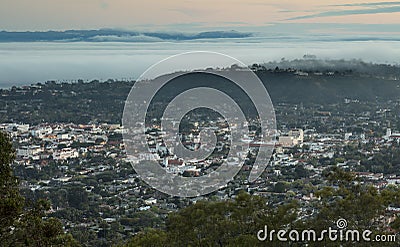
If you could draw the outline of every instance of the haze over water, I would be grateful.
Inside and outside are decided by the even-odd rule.
[[[301,58],[306,54],[316,55],[319,59],[361,59],[368,62],[400,64],[400,42],[394,41],[326,41],[290,42],[266,41],[261,38],[249,38],[244,40],[237,40],[233,39],[172,42],[134,42],[130,43],[114,42],[58,42],[46,43],[42,42],[28,43],[0,43],[0,88],[6,88],[16,85],[24,85],[51,80],[62,81],[73,81],[79,79],[87,80],[128,79],[136,79],[151,65],[169,56],[188,51],[211,51],[223,53],[234,57],[247,64],[278,61],[284,58],[288,60],[292,59]]]

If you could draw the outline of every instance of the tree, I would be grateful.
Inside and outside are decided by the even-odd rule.
[[[212,202],[200,201],[175,213],[171,213],[168,217],[166,224],[166,230],[154,229],[148,229],[138,234],[129,242],[128,246],[235,246],[265,246],[265,243],[258,240],[255,234],[267,224],[274,229],[282,229],[296,219],[297,215],[297,204],[292,202],[276,207],[272,207],[266,203],[266,199],[258,196],[252,196],[243,192],[238,195],[234,200]],[[274,246],[287,246],[287,243],[274,242]]]
[[[357,182],[356,177],[352,174],[335,167],[330,171],[325,174],[331,186],[326,186],[317,191],[315,194],[321,198],[314,207],[318,212],[315,218],[309,219],[305,221],[305,225],[309,228],[314,229],[320,232],[335,223],[339,218],[345,218],[350,229],[362,231],[369,230],[376,234],[387,234],[387,227],[382,222],[378,220],[381,216],[385,214],[385,209],[392,203],[398,201],[399,188],[388,187],[379,192],[377,189],[370,185],[362,184]],[[384,243],[375,243],[375,245],[369,242],[369,246],[398,246],[398,243],[392,243],[388,242]],[[323,246],[337,246],[337,243],[324,242]],[[354,243],[349,242],[347,243],[342,243],[342,246],[354,246]],[[321,243],[310,243],[310,246],[320,246]]]
[[[13,174],[10,164],[14,160],[15,156],[15,152],[12,146],[12,144],[8,135],[0,131],[0,242],[4,242],[4,240],[10,237],[11,232],[11,228],[14,223],[16,218],[22,213],[24,204],[24,198],[20,195],[19,191],[17,178]]]
[[[161,230],[155,229],[153,229],[149,228],[151,229],[146,229],[146,231],[138,233],[135,237],[131,239],[131,240],[128,244],[129,247],[142,246],[155,247],[159,247],[168,246],[168,241],[166,232]]]
[[[280,181],[276,183],[274,187],[274,192],[279,193],[285,193],[287,188],[287,183],[282,181]]]

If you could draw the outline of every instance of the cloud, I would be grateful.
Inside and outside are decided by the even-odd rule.
[[[340,10],[328,11],[315,14],[300,16],[288,19],[286,20],[295,20],[315,18],[322,17],[327,17],[344,16],[355,15],[372,14],[391,13],[395,13],[400,12],[400,2],[383,2],[381,3],[365,3],[346,5],[334,5],[337,6],[345,6],[374,7],[372,8],[354,9],[344,10]]]
[[[390,6],[396,5],[400,5],[400,2],[373,2],[369,3],[360,3],[348,4],[332,5],[330,6],[340,6],[344,7],[361,6],[385,6],[392,5]]]
[[[88,41],[99,42],[158,42],[163,41],[162,39],[155,37],[151,37],[144,35],[136,35],[138,36],[126,35],[121,36],[113,35],[98,35],[88,39]]]

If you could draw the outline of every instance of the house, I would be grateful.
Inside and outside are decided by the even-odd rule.
[[[56,160],[66,160],[70,158],[78,158],[79,156],[79,154],[77,150],[69,148],[63,148],[65,149],[57,150],[53,153],[53,159]]]
[[[150,198],[145,200],[145,204],[148,205],[153,205],[157,203],[157,199],[156,199],[152,197]]]

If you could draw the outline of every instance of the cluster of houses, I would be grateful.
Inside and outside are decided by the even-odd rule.
[[[201,176],[207,168],[220,164],[223,156],[214,156],[209,159],[192,161],[180,158],[175,154],[176,150],[167,148],[166,143],[176,141],[155,128],[148,132],[148,140],[138,140],[134,134],[132,140],[143,144],[147,141],[149,152],[140,152],[135,156],[130,156],[125,154],[122,136],[125,130],[118,124],[43,124],[32,126],[24,124],[5,123],[0,125],[0,129],[9,133],[15,142],[17,158],[15,163],[30,166],[45,166],[50,160],[60,163],[60,169],[68,170],[68,160],[83,160],[87,154],[96,154],[100,157],[109,157],[119,161],[135,163],[145,160],[157,160],[162,167],[171,173],[188,176]],[[270,162],[268,180],[260,178],[251,184],[247,182],[240,184],[234,182],[235,188],[218,191],[215,196],[224,199],[235,196],[236,191],[243,190],[260,195],[271,195],[271,189],[279,179],[286,180],[285,171],[300,166],[307,170],[309,175],[308,179],[322,179],[322,174],[326,166],[319,164],[313,164],[310,160],[327,159],[332,159],[339,147],[356,142],[367,143],[365,135],[349,133],[335,134],[317,133],[316,129],[304,129],[296,128],[280,132],[275,143],[275,150]],[[129,208],[129,202],[133,196],[140,199],[135,210],[142,211],[149,210],[153,207],[159,207],[168,210],[176,210],[176,205],[165,199],[158,198],[153,192],[149,193],[147,188],[142,186],[135,180],[137,176],[115,179],[109,184],[102,184],[105,190],[118,195],[123,202],[118,205],[109,206],[115,209],[122,207]],[[356,172],[356,176],[366,183],[370,183],[378,189],[382,189],[390,185],[400,185],[400,177],[392,174],[365,172]],[[77,170],[75,174],[70,171],[69,175],[64,177],[56,177],[52,180],[62,184],[70,184],[74,177],[87,177],[116,169],[106,164],[91,164]],[[227,143],[230,139],[227,128],[220,122],[215,130],[217,141],[216,150],[223,151],[229,147]],[[193,134],[180,136],[180,141],[192,150],[196,150],[202,144],[199,135]],[[250,154],[261,145],[268,145],[251,139],[255,137],[255,130],[233,146],[250,146]],[[399,140],[400,134],[392,133],[389,128],[386,134],[378,140],[374,140],[379,153],[379,145],[387,145],[394,141]],[[311,193],[303,194],[299,191],[292,191],[299,200],[305,203],[319,199]],[[336,165],[345,169],[358,166],[360,161],[356,160],[344,160]],[[45,183],[39,180],[40,184],[31,185],[31,189],[41,189]],[[93,187],[85,187],[89,194],[93,192]],[[400,210],[396,206],[391,206],[390,211]],[[109,138],[114,135],[118,135],[117,141]],[[190,199],[193,203],[204,197]],[[238,148],[240,152],[246,153],[248,150]],[[374,152],[368,152],[367,155],[373,157]],[[248,166],[243,166],[243,170],[250,170]],[[233,162],[243,162],[237,159]],[[294,182],[293,178],[287,182]],[[115,220],[112,216],[109,220]]]
[[[43,124],[35,126],[31,126],[24,124],[12,124],[1,124],[0,129],[9,133],[17,143],[16,153],[17,157],[17,162],[21,164],[29,164],[33,161],[46,161],[50,159],[58,161],[63,161],[83,156],[90,151],[101,151],[103,146],[108,142],[108,138],[107,134],[111,131],[117,133],[122,133],[121,125],[112,125],[108,124],[96,125],[55,124]]]

